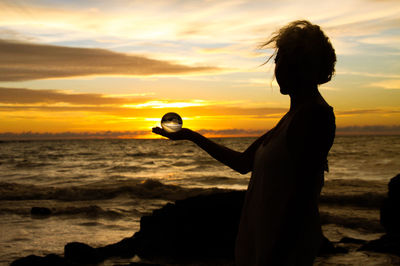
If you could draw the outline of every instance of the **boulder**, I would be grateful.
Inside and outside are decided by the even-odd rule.
[[[380,220],[381,224],[384,228],[387,234],[394,235],[400,235],[400,174],[396,175],[398,176],[393,177],[390,181],[388,185],[388,197],[384,201],[381,207],[380,212]]]
[[[52,212],[49,208],[45,207],[32,207],[30,212],[32,216],[36,216],[45,217],[49,216],[53,213]]]
[[[380,210],[380,221],[386,232],[381,238],[374,240],[368,242],[362,246],[359,250],[364,250],[377,252],[394,254],[400,256],[400,174],[396,175],[398,176],[393,177],[390,181],[388,185],[388,197],[384,199],[382,206]]]
[[[86,244],[78,242],[72,242],[65,245],[64,250],[64,257],[66,260],[82,264],[88,264],[92,263],[92,264],[100,262],[105,258],[102,253],[99,252],[98,249],[92,247]]]
[[[50,254],[44,257],[32,255],[22,258],[16,260],[11,263],[10,266],[39,266],[55,266],[53,265],[62,266],[70,266],[74,265],[72,264],[64,259],[64,258],[59,256],[55,254]]]
[[[195,259],[226,258],[233,259],[236,235],[245,194],[245,191],[231,191],[193,197],[183,200],[179,200],[174,204],[168,204],[160,209],[153,211],[152,215],[142,217],[140,223],[140,231],[134,235],[136,242],[136,253],[142,258],[162,258],[183,259],[190,258]]]
[[[381,238],[374,240],[368,242],[362,246],[359,250],[367,251],[371,251],[381,253],[386,253],[393,254],[399,256],[400,256],[400,237],[392,235],[386,234],[381,237]]]

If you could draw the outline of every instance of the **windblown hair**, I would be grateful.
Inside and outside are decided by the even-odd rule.
[[[273,55],[268,59],[266,63],[275,56],[279,55],[279,59],[288,60],[288,62],[298,74],[307,79],[311,79],[318,84],[323,84],[330,81],[335,71],[336,56],[335,51],[328,37],[323,32],[318,25],[311,24],[309,21],[303,20],[297,20],[280,29],[266,42],[260,47],[264,48],[273,46],[276,49]]]

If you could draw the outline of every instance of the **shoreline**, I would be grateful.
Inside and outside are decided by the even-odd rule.
[[[168,249],[168,245],[180,245],[179,242],[167,242],[174,238],[180,239],[176,234],[168,233],[170,229],[182,223],[188,225],[186,221],[173,220],[172,224],[169,217],[175,213],[174,209],[177,204],[182,206],[181,213],[186,213],[188,209],[198,209],[200,205],[215,206],[216,202],[223,204],[231,203],[234,198],[237,200],[244,195],[244,191],[232,191],[228,192],[207,193],[203,195],[191,197],[171,203],[167,203],[162,207],[153,211],[151,215],[142,217],[140,230],[132,237],[113,244],[101,247],[92,247],[78,244],[68,251],[67,245],[64,254],[68,261],[72,256],[66,254],[78,254],[84,257],[91,253],[98,251],[105,252],[111,252],[111,258],[98,259],[98,265],[106,266],[115,263],[119,265],[141,265],[138,263],[148,263],[148,265],[204,265],[204,261],[199,261],[199,257],[187,258],[184,264],[178,255],[161,253],[162,257],[153,250]],[[364,242],[380,238],[384,233],[384,229],[379,223],[379,211],[378,207],[368,208],[351,204],[346,206],[327,203],[321,203],[320,208],[324,234],[337,248],[347,249],[348,253],[336,253],[326,254],[317,258],[314,265],[356,264],[360,262],[364,265],[400,265],[400,257],[390,254],[359,250],[363,243],[342,242],[344,238],[353,239]],[[219,258],[214,255],[214,259],[207,259],[207,265],[234,265],[232,259],[227,259],[226,254]],[[140,255],[136,245],[132,242],[140,234],[145,235],[145,246],[149,244]],[[206,233],[214,224],[208,224],[208,229],[204,230],[204,224],[193,224],[192,228]],[[230,194],[229,200],[218,198],[220,194]],[[120,258],[112,257],[112,254],[126,256],[130,258]],[[204,214],[193,213],[195,218],[204,217]],[[158,235],[166,233],[166,237],[161,241]],[[227,206],[219,205],[218,211],[223,210]],[[208,216],[220,215],[215,212],[211,214],[207,212]],[[189,223],[193,223],[193,217],[189,217]],[[53,258],[60,259],[62,254],[60,254]],[[371,221],[371,212],[375,214]],[[132,251],[134,246],[137,251]],[[137,258],[138,252],[141,259]],[[152,250],[149,255],[148,250]]]

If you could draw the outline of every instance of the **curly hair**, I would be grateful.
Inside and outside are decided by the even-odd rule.
[[[279,57],[289,61],[290,64],[297,73],[307,79],[311,79],[318,84],[323,84],[330,81],[335,71],[336,56],[335,51],[328,37],[323,32],[318,25],[315,25],[305,20],[298,20],[292,22],[286,26],[275,32],[271,38],[260,47],[265,48],[271,46],[275,48],[275,52],[266,62],[266,63],[275,56],[279,55]]]

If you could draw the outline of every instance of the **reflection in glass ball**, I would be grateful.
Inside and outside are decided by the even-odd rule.
[[[177,114],[173,112],[171,112],[166,114],[162,117],[161,124],[162,128],[166,131],[172,133],[170,132],[175,132],[179,131],[182,127],[183,122],[181,117]]]

